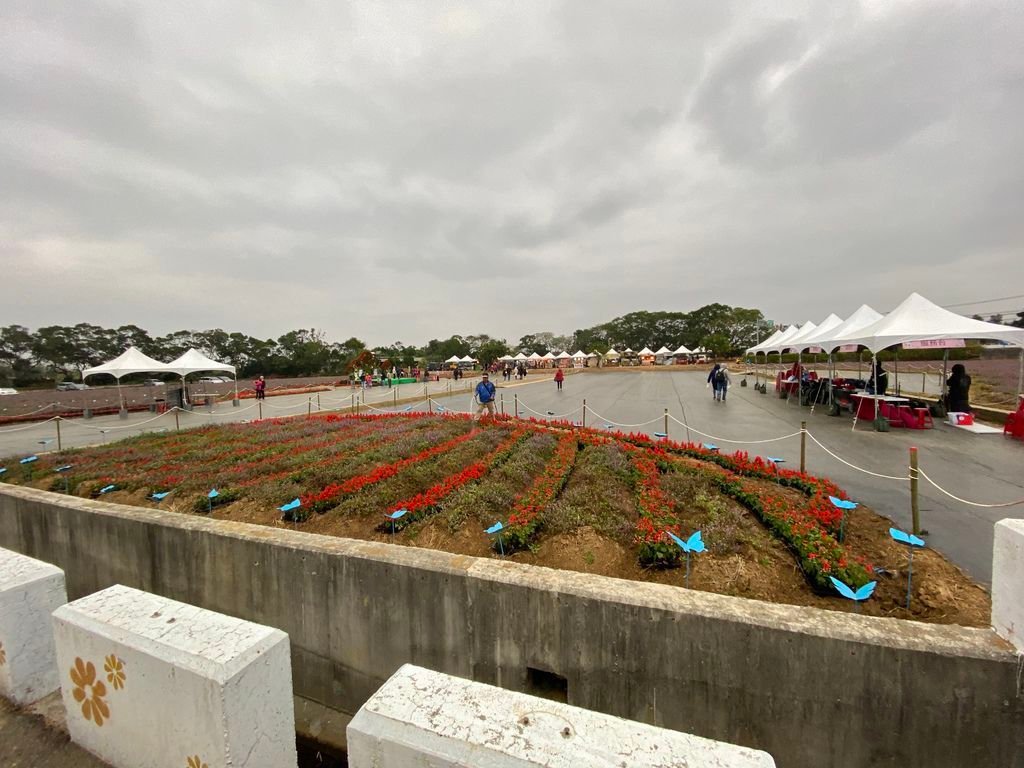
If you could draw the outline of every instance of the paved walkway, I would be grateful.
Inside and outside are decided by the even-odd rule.
[[[0,766],[7,768],[108,768],[106,764],[71,742],[66,732],[46,723],[42,716],[26,710],[20,710],[5,699],[0,698]]]
[[[920,466],[938,483],[960,497],[989,504],[1024,499],[1024,443],[995,435],[978,435],[944,425],[928,431],[875,432],[868,423],[851,432],[851,417],[830,418],[822,408],[811,410],[776,398],[770,387],[767,396],[739,386],[738,374],[725,404],[715,403],[705,385],[706,372],[631,371],[583,372],[568,376],[560,393],[548,376],[531,376],[526,382],[505,382],[495,377],[506,412],[511,413],[518,394],[523,417],[582,419],[582,399],[588,400],[587,426],[601,427],[607,423],[639,426],[619,428],[652,433],[664,431],[664,410],[691,427],[692,440],[714,442],[726,451],[741,450],[784,458],[788,467],[799,468],[799,437],[753,445],[749,441],[766,440],[797,432],[803,419],[817,439],[848,462],[880,474],[906,478],[910,445],[920,447]],[[922,526],[930,532],[928,541],[982,583],[990,583],[994,522],[1007,517],[1024,517],[1024,506],[996,509],[972,507],[950,499],[921,480],[920,503]],[[876,478],[842,464],[808,440],[807,470],[833,479],[851,495],[906,529],[910,526],[909,481]],[[146,412],[123,421],[114,416],[61,423],[64,447],[106,442],[150,429],[175,429],[173,413],[156,419]],[[341,389],[319,394],[320,408],[348,408],[354,397],[380,410],[426,409],[423,384],[366,391]],[[16,432],[0,428],[0,456],[55,449],[53,422]],[[259,418],[259,405],[245,399],[238,409],[228,403],[178,416],[182,426]],[[455,383],[456,392],[448,397],[450,381],[430,383],[431,396],[453,410],[470,411],[476,378]],[[271,397],[263,403],[263,417],[294,415],[318,408],[317,395]],[[673,439],[687,439],[686,430],[670,419],[668,431]],[[416,404],[394,406],[395,399],[417,398]]]

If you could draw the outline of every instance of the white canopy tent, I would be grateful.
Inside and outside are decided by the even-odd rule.
[[[461,358],[456,355],[454,355],[444,361],[446,363],[457,363],[461,362]]]
[[[525,361],[529,359],[523,352],[519,352],[519,353],[515,355],[512,359],[516,361]]]
[[[98,366],[85,369],[82,373],[83,381],[88,376],[104,374],[113,376],[117,383],[120,408],[123,416],[127,413],[121,396],[120,385],[121,378],[128,375],[139,373],[165,373],[172,372],[168,365],[153,359],[144,354],[135,347],[129,347],[126,351],[114,359]]]
[[[676,356],[689,355],[693,354],[692,350],[688,349],[685,345],[680,345],[672,354]]]
[[[193,348],[188,351],[172,362],[167,364],[168,368],[181,377],[183,385],[186,376],[193,373],[220,371],[220,372],[230,372],[234,380],[235,395],[234,400],[236,405],[238,401],[238,391],[236,371],[235,366],[215,361]]]
[[[586,353],[581,350],[577,350],[571,357],[575,359],[580,358],[587,358],[588,356]]]
[[[550,351],[541,356],[541,359],[546,360],[551,360],[556,359],[556,356]]]
[[[617,352],[614,348],[610,348],[605,355],[607,357],[613,358],[622,356]]]
[[[476,361],[476,359],[468,355],[466,355],[458,360],[458,362],[469,363],[477,362]]]
[[[748,354],[755,354],[763,353],[775,342],[779,340],[788,329],[783,329],[778,329],[766,339],[747,350]]]
[[[817,327],[815,323],[808,321],[800,327],[798,332],[785,341],[780,348],[780,352],[793,351],[799,351],[803,340],[814,332]]]
[[[657,356],[663,357],[672,355],[672,353],[666,346],[662,345],[654,354]]]
[[[654,356],[656,353],[648,347],[646,346],[637,354],[641,356]]]
[[[767,354],[774,353],[772,352],[781,354],[785,344],[794,338],[800,331],[803,326],[791,325],[770,344],[766,342],[760,345],[760,350]]]
[[[953,339],[980,339],[1001,341],[1024,348],[1024,329],[976,320],[952,312],[937,305],[916,293],[912,294],[886,316],[837,341],[846,344],[855,344],[866,347],[873,355],[884,349],[910,341]]]
[[[827,334],[835,328],[843,323],[843,319],[832,313],[821,322],[812,333],[802,339],[794,339],[793,342],[798,343],[798,352],[802,352],[815,347],[824,347],[817,341],[827,339]]]
[[[840,340],[845,336],[853,334],[883,317],[882,315],[864,303],[851,315],[844,321],[834,328],[824,333],[815,334],[813,340],[816,345],[822,347],[827,352],[832,353],[844,343]]]
[[[599,358],[601,357],[600,353],[596,352],[597,351],[593,351],[586,356],[589,358]]]

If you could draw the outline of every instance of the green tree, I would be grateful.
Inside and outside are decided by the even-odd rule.
[[[482,366],[488,367],[501,356],[507,355],[510,351],[506,342],[502,339],[490,339],[478,348],[475,354]]]

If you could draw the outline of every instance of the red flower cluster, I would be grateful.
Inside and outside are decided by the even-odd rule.
[[[527,492],[517,499],[509,516],[506,541],[514,548],[524,546],[539,527],[538,516],[555,498],[566,482],[574,464],[578,453],[579,442],[578,435],[574,433],[569,433],[562,436],[556,445],[553,456]]]
[[[341,495],[355,492],[365,487],[382,481],[392,477],[408,467],[446,452],[471,439],[475,436],[473,432],[469,432],[400,460],[379,466],[367,473],[361,474],[340,483],[332,483],[317,493],[301,496],[303,506],[311,506],[322,511],[326,505],[331,505]]]

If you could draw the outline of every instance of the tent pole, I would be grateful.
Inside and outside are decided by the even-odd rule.
[[[1018,379],[1018,396],[1020,397],[1024,392],[1024,348],[1021,349],[1020,357]]]
[[[233,372],[234,380],[234,390],[233,407],[240,407],[240,402],[238,392],[237,371]]]
[[[123,419],[127,419],[128,416],[126,406],[121,392],[120,381],[120,377],[116,377],[118,395],[119,411],[119,418]]]
[[[894,351],[894,377],[895,393],[898,397],[900,394],[899,380],[898,365],[898,349]]]
[[[940,404],[945,407],[947,399],[947,376],[948,358],[949,354],[948,349],[944,350],[942,382],[940,384]]]

